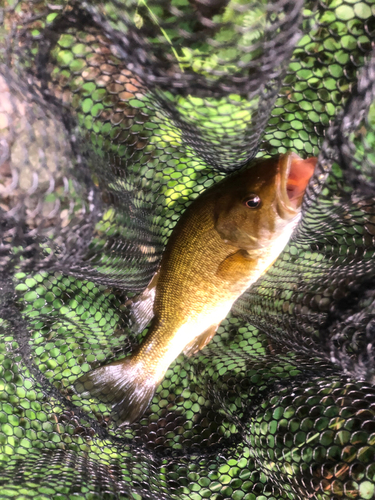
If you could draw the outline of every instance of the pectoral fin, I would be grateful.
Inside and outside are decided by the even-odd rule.
[[[201,334],[197,336],[194,340],[187,345],[183,351],[184,354],[189,357],[195,354],[206,346],[211,340],[215,334],[219,325],[213,325]]]
[[[216,275],[220,278],[226,281],[237,281],[245,276],[251,272],[253,268],[254,264],[254,259],[250,258],[247,252],[241,249],[235,253],[228,256],[219,266],[217,270]]]

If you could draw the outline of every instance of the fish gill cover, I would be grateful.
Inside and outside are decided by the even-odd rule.
[[[372,499],[375,494],[375,262],[375,59],[374,55],[375,7],[374,0],[210,0],[2,1],[0,35],[0,233],[0,471],[1,499],[181,499],[186,500],[325,499]],[[110,419],[111,405],[74,393],[73,382],[91,369],[129,354],[146,334],[137,335],[128,300],[143,291],[156,270],[166,242],[181,213],[198,194],[252,158],[282,153],[293,150],[303,157],[318,156],[318,165],[304,198],[302,221],[288,246],[268,273],[238,300],[209,345],[194,357],[179,356],[169,369],[145,415],[131,426],[117,429]]]

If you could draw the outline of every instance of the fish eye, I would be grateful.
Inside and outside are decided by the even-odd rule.
[[[252,208],[253,209],[259,207],[261,200],[259,196],[255,194],[251,194],[244,202],[244,203],[248,208]]]

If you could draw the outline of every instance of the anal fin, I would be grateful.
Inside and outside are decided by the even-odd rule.
[[[183,353],[189,357],[195,354],[202,349],[209,343],[216,333],[219,325],[213,325],[198,336],[184,348]]]

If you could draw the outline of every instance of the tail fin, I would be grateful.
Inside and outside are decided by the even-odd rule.
[[[84,375],[77,380],[74,385],[76,391],[80,394],[87,392],[92,396],[103,402],[113,403],[111,415],[114,421],[118,426],[129,425],[142,416],[149,405],[156,390],[159,381],[153,380],[149,373],[132,357],[126,358],[98,368]]]

